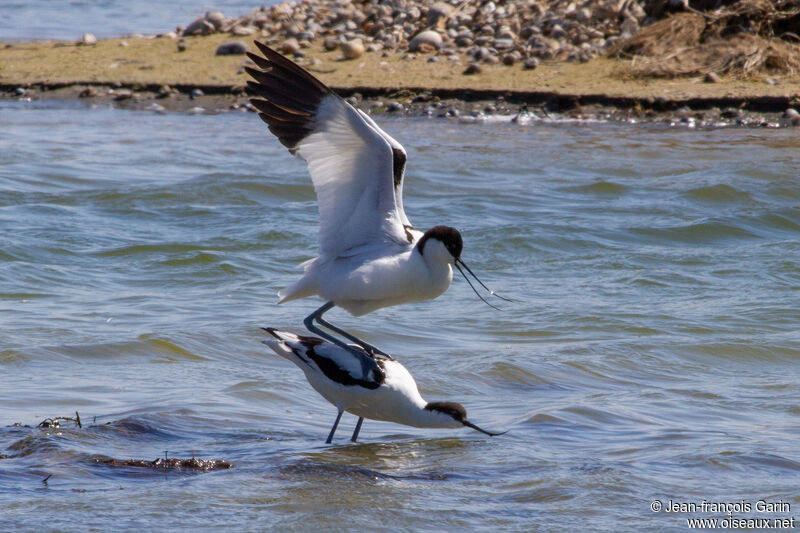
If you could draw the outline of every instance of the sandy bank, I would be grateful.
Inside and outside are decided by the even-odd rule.
[[[463,75],[464,64],[444,60],[429,62],[422,53],[414,60],[404,59],[404,53],[367,53],[355,60],[343,60],[340,51],[327,52],[320,43],[312,43],[301,63],[326,83],[346,96],[356,93],[368,98],[381,98],[378,108],[384,107],[386,97],[397,100],[402,104],[425,104],[443,99],[471,102],[500,100],[511,105],[548,106],[551,111],[579,110],[585,106],[608,107],[612,112],[643,113],[648,111],[707,110],[733,108],[757,112],[779,113],[790,107],[800,105],[800,75],[769,82],[762,79],[706,83],[700,78],[643,80],[627,78],[624,74],[627,60],[598,57],[587,62],[542,61],[538,68],[530,70],[498,64],[482,66],[482,73]],[[218,46],[231,40],[230,36],[217,34],[203,37],[185,37],[185,51],[179,51],[175,39],[138,37],[102,40],[91,46],[64,42],[0,43],[0,90],[6,98],[16,98],[24,92],[29,97],[76,97],[81,94],[95,98],[107,98],[133,106],[154,99],[168,109],[184,109],[198,104],[187,96],[196,88],[214,97],[216,108],[236,107],[246,102],[244,88],[247,78],[242,66],[248,61],[243,55],[214,55]],[[243,41],[253,50],[252,37],[242,37]],[[86,86],[100,89],[86,92]]]

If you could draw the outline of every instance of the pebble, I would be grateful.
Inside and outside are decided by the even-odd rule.
[[[526,59],[523,65],[523,68],[527,70],[532,70],[538,67],[539,63],[538,59],[534,57],[533,57]]]
[[[97,90],[93,87],[87,87],[80,92],[79,95],[80,98],[88,98],[95,97],[97,94]]]
[[[719,75],[715,72],[709,72],[705,75],[704,79],[704,83],[717,83],[721,81],[721,79]]]
[[[356,59],[362,56],[365,52],[365,48],[361,39],[354,39],[349,41],[341,43],[340,48],[342,52],[344,58],[349,60]]]
[[[186,36],[193,35],[207,35],[215,32],[216,30],[215,26],[210,22],[201,17],[191,22],[183,31],[182,35]]]
[[[213,12],[207,12],[204,18],[205,21],[209,23],[213,26],[215,30],[221,29],[224,24],[226,20],[224,15],[218,11]]]
[[[89,33],[84,33],[81,38],[77,43],[79,45],[94,45],[97,43],[97,39],[93,34]]]
[[[574,0],[570,1],[546,0],[464,2],[460,0],[393,0],[387,3],[380,0],[291,0],[272,5],[257,7],[243,16],[232,19],[217,11],[211,11],[175,32],[179,35],[205,35],[224,31],[239,37],[259,34],[275,47],[290,41],[292,48],[283,52],[291,55],[322,37],[325,50],[332,51],[342,46],[342,42],[361,42],[356,45],[343,45],[344,58],[355,58],[368,51],[379,51],[387,57],[396,52],[414,53],[428,61],[431,57],[424,55],[447,46],[463,51],[475,46],[492,48],[492,55],[502,58],[515,51],[527,58],[586,61],[601,53],[622,36],[634,33],[646,22],[645,1],[607,0]],[[408,60],[416,60],[412,56],[403,56]]]
[[[217,47],[215,55],[244,55],[248,50],[247,44],[243,41],[232,41],[220,45]]]
[[[15,94],[18,96],[23,96],[26,94],[26,90],[22,87],[17,87],[15,90]]]
[[[480,64],[476,63],[469,63],[466,68],[463,72],[464,75],[469,75],[478,74],[482,73],[483,69]]]
[[[392,101],[388,103],[387,108],[386,107],[387,112],[393,112],[404,111],[404,106],[398,102],[394,101]]]
[[[428,52],[433,51],[441,47],[443,41],[441,36],[438,32],[431,30],[427,30],[419,33],[409,42],[408,50],[411,52]]]
[[[133,98],[133,92],[128,89],[120,89],[115,91],[113,100],[117,101],[121,101]]]
[[[511,66],[520,61],[522,57],[520,53],[516,51],[503,55],[502,61],[504,65]]]
[[[428,27],[436,27],[443,28],[445,25],[448,18],[450,17],[454,10],[454,7],[444,2],[437,2],[430,7],[426,16]]]
[[[300,50],[300,46],[299,41],[295,38],[290,38],[283,41],[279,47],[279,51],[286,55],[293,54]]]
[[[341,42],[339,38],[333,37],[326,37],[323,44],[324,48],[328,51],[332,51],[337,49]]]
[[[204,96],[206,94],[199,88],[193,88],[190,92],[190,98],[193,99],[195,98]]]
[[[780,124],[793,127],[800,127],[800,113],[793,108],[787,108],[781,118]]]
[[[159,89],[159,90],[156,97],[159,98],[167,98],[171,96],[172,96],[172,92],[171,88],[167,85],[162,85]]]

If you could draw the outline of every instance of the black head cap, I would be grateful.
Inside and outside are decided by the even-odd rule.
[[[463,423],[467,422],[467,414],[465,408],[460,404],[453,402],[430,402],[425,406],[425,410],[432,411],[437,411],[452,417],[456,421]]]
[[[441,225],[432,228],[425,232],[417,244],[420,253],[423,253],[426,242],[431,238],[436,239],[442,242],[450,254],[456,259],[460,258],[463,246],[462,238],[459,232],[454,228]]]

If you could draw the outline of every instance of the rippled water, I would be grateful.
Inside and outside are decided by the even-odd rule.
[[[358,445],[347,440],[356,418],[346,414],[333,446],[322,444],[336,411],[308,387],[301,371],[262,347],[261,325],[301,331],[302,319],[319,304],[315,299],[276,306],[275,292],[298,277],[297,267],[315,248],[315,197],[303,163],[290,157],[253,114],[163,115],[47,103],[0,103],[0,347],[0,529],[110,530],[219,527],[246,530],[394,529],[411,531],[480,530],[686,529],[687,514],[651,512],[650,502],[783,500],[799,510],[800,371],[800,190],[797,131],[727,129],[700,131],[650,126],[463,124],[442,120],[381,120],[410,153],[405,207],[418,228],[445,222],[463,230],[466,260],[489,285],[518,300],[497,313],[477,300],[462,280],[435,301],[387,309],[356,319],[334,309],[328,317],[399,357],[415,376],[426,399],[463,402],[476,424],[510,432],[494,439],[466,430],[417,429],[366,420]],[[152,459],[221,459],[235,467],[207,472],[109,464],[107,460]],[[84,427],[36,428],[44,418],[72,417],[77,409]]]
[[[180,24],[185,26],[208,10],[221,10],[226,16],[235,17],[243,15],[261,5],[271,5],[280,3],[276,0],[264,0],[257,2],[250,0],[218,0],[214,2],[199,2],[195,0],[172,0],[168,1],[144,0],[4,0],[1,4],[3,11],[3,21],[0,25],[0,40],[20,40],[47,39],[76,40],[86,31],[100,37],[118,37],[124,34],[135,33],[155,34],[170,31]]]

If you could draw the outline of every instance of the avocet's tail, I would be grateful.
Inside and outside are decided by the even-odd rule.
[[[304,363],[309,364],[308,350],[324,342],[320,339],[313,337],[302,336],[287,332],[278,330],[274,328],[267,327],[263,329],[275,338],[263,340],[262,343],[268,346],[279,355],[297,364],[302,361]]]

